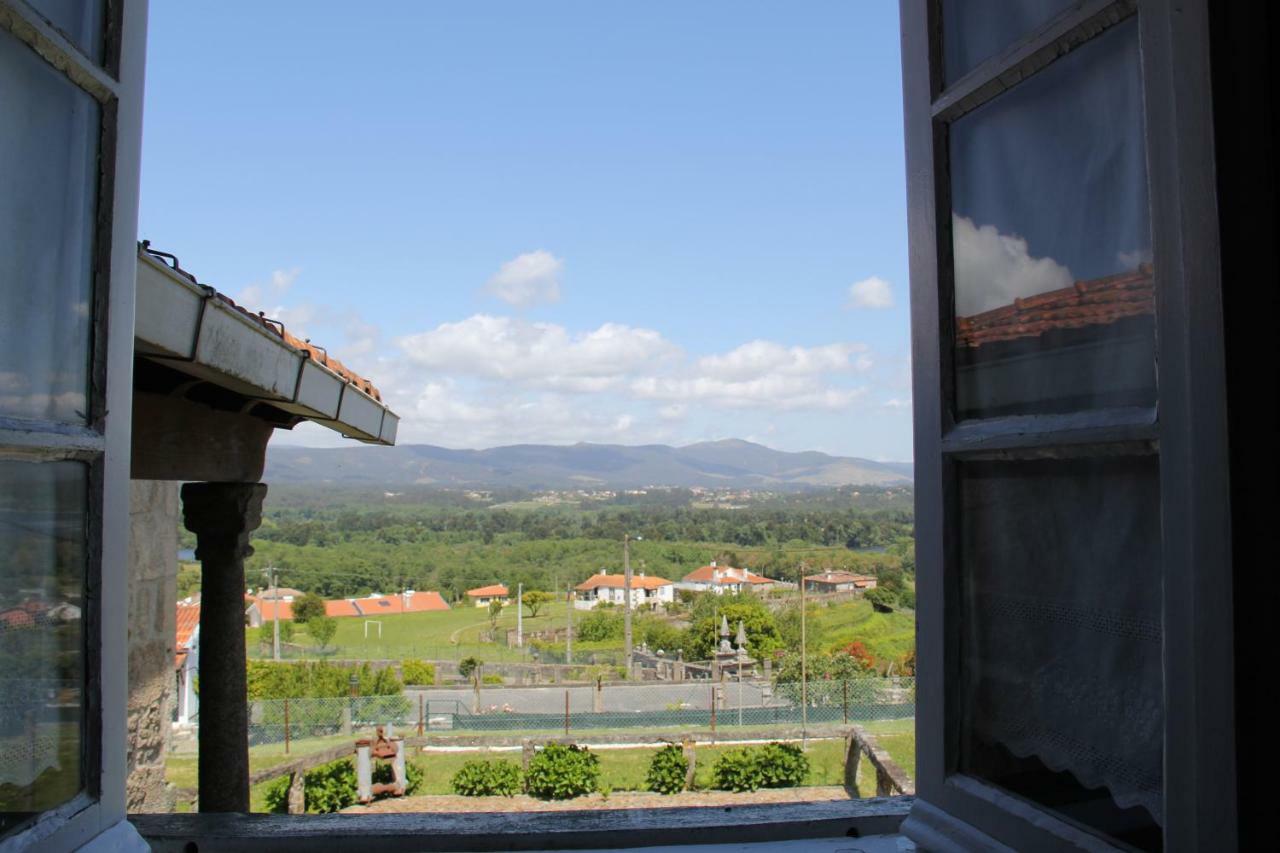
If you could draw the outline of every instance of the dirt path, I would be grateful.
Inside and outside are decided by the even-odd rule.
[[[783,789],[764,789],[751,793],[736,793],[720,791],[686,792],[668,796],[645,792],[615,792],[606,799],[598,794],[566,801],[545,801],[526,796],[506,797],[466,797],[450,795],[419,796],[383,799],[368,806],[353,806],[343,810],[347,813],[484,812],[521,812],[715,806],[742,806],[776,803],[846,800],[851,797],[843,787],[832,786]]]

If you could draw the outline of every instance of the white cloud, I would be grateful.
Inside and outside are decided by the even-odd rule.
[[[400,349],[413,364],[450,374],[513,381],[532,386],[591,392],[613,387],[629,375],[642,370],[650,370],[677,356],[679,349],[652,330],[607,323],[590,332],[572,334],[563,326],[547,323],[531,323],[518,319],[479,314],[456,323],[445,323],[432,330],[400,339]]]
[[[722,355],[708,356],[699,360],[696,367],[699,372],[718,379],[729,380],[745,380],[773,374],[798,376],[811,375],[852,369],[865,370],[871,365],[864,355],[855,361],[852,356],[866,351],[864,344],[833,344],[807,348],[798,346],[788,347],[771,341],[755,340]]]
[[[894,303],[891,286],[887,281],[877,276],[872,276],[851,284],[849,289],[848,302],[851,307],[866,309],[887,309],[892,307]]]
[[[517,308],[525,308],[538,303],[554,303],[560,300],[560,276],[563,269],[563,261],[545,250],[538,250],[522,254],[502,264],[498,272],[490,278],[485,287],[486,291],[497,298]]]
[[[1067,287],[1075,281],[1069,269],[1050,258],[1032,258],[1026,240],[1015,235],[1003,235],[992,225],[976,226],[971,219],[953,214],[952,218],[955,271],[956,313],[961,316],[970,316],[1010,304],[1016,299]]]
[[[706,376],[688,378],[670,377],[646,377],[633,381],[630,386],[631,393],[638,398],[662,401],[676,400],[727,408],[747,408],[780,411],[800,409],[826,409],[833,410],[847,408],[867,392],[865,388],[844,388],[832,387],[814,377],[771,375],[744,381],[729,381]]]

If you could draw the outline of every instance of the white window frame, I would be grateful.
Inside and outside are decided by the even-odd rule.
[[[123,850],[143,843],[125,820],[128,670],[127,645],[130,442],[137,219],[147,0],[115,0],[105,3],[103,63],[95,63],[25,0],[0,0],[0,29],[19,38],[42,59],[99,102],[101,119],[93,278],[94,307],[89,425],[81,427],[0,417],[0,455],[41,461],[70,459],[90,464],[85,608],[86,683],[84,691],[85,788],[80,794],[0,839],[0,849],[71,850],[99,842]]]

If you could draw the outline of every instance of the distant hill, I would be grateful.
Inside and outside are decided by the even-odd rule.
[[[632,488],[647,486],[797,489],[851,485],[906,485],[912,483],[911,463],[881,463],[859,458],[834,456],[817,452],[783,452],[745,441],[732,439],[674,447],[663,445],[624,446],[581,443],[569,446],[517,445],[480,450],[457,450],[429,445],[405,445],[394,447],[355,446],[347,448],[323,449],[270,446],[264,480],[269,483],[324,483],[337,485],[394,487],[412,485],[451,487],[506,487],[527,489]]]

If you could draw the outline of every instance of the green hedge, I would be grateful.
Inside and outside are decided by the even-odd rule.
[[[347,697],[351,692],[350,678],[354,674],[357,679],[356,693],[360,696],[386,696],[402,694],[403,684],[390,667],[375,670],[370,664],[364,663],[355,668],[342,667],[322,661],[316,662],[288,663],[250,660],[247,664],[246,680],[249,699],[318,698]]]
[[[657,751],[651,759],[646,778],[646,785],[649,790],[664,794],[675,794],[684,790],[685,786],[688,763],[680,746],[669,745]]]
[[[468,761],[451,777],[451,786],[454,792],[463,796],[513,796],[521,792],[522,782],[521,768],[513,762],[506,760],[495,761]]]
[[[597,791],[600,773],[599,757],[584,747],[551,743],[538,752],[530,761],[525,781],[527,793],[541,799],[570,799]]]
[[[434,664],[416,659],[404,659],[401,665],[401,671],[403,682],[410,685],[430,686],[436,684],[436,669]]]
[[[809,773],[809,761],[798,745],[773,742],[761,746],[738,748],[723,753],[713,767],[713,778],[716,789],[739,792],[754,791],[761,787],[774,788],[795,787],[803,784]]]

